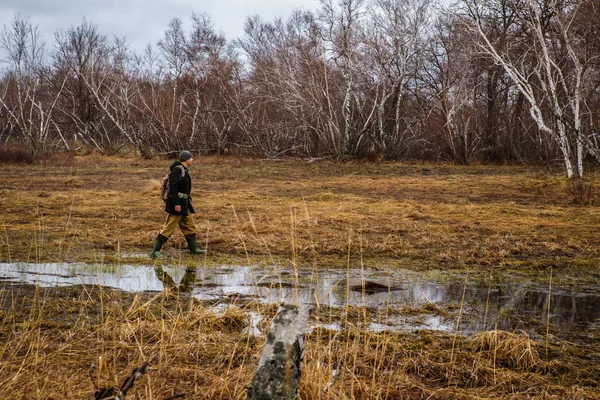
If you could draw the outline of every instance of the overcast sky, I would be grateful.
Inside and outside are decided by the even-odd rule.
[[[318,0],[0,0],[0,25],[10,25],[16,13],[29,18],[33,24],[38,26],[48,47],[54,42],[54,32],[59,29],[65,30],[71,26],[78,26],[84,18],[98,26],[98,30],[110,38],[113,34],[126,37],[131,49],[141,52],[147,43],[155,45],[163,35],[171,19],[175,17],[181,18],[187,31],[190,26],[190,19],[192,12],[205,13],[210,17],[217,32],[223,32],[230,41],[242,35],[245,18],[250,15],[258,14],[266,21],[270,21],[277,17],[288,17],[293,9],[314,10],[320,9]]]

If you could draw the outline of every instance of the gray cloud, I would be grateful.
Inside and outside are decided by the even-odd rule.
[[[222,31],[230,40],[242,34],[245,18],[250,15],[257,14],[268,21],[276,17],[289,15],[294,8],[313,9],[318,8],[318,0],[256,0],[250,1],[236,0],[74,0],[3,0],[0,4],[0,25],[10,24],[16,12],[28,18],[39,28],[48,46],[54,42],[54,33],[58,30],[64,30],[80,24],[84,18],[97,25],[100,32],[108,36],[125,36],[132,49],[140,52],[148,42],[155,45],[163,35],[171,19],[179,16],[188,25],[192,12],[203,12],[210,16],[217,31]]]

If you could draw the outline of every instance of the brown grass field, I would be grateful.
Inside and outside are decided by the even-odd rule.
[[[563,176],[536,167],[389,163],[374,164],[264,160],[199,156],[191,169],[199,241],[208,251],[199,264],[226,263],[369,267],[490,271],[555,271],[594,284],[600,277],[600,212],[596,204],[594,180],[567,184]],[[134,294],[92,287],[44,288],[4,283],[0,287],[0,399],[91,399],[104,388],[118,388],[131,371],[147,359],[150,367],[127,396],[136,399],[244,399],[265,337],[247,332],[249,310],[272,317],[276,308],[252,302],[235,303],[219,316],[209,305],[172,290]],[[600,345],[569,342],[550,337],[538,342],[522,332],[492,331],[466,336],[429,332],[369,332],[360,321],[368,310],[352,308],[341,313],[324,309],[315,311],[310,319],[341,322],[341,330],[316,329],[308,333],[299,399],[600,399]],[[153,264],[147,255],[166,215],[157,188],[171,161],[92,156],[0,165],[0,262],[84,262]],[[185,240],[179,231],[168,243],[158,263],[192,264],[199,261],[184,253]],[[333,369],[340,373],[332,380]]]
[[[210,260],[238,258],[259,262],[305,263],[323,265],[346,264],[348,254],[372,265],[400,265],[412,268],[460,268],[466,266],[489,268],[576,268],[596,265],[600,257],[600,210],[595,206],[575,205],[563,175],[546,173],[538,168],[520,167],[378,164],[256,160],[206,157],[197,160],[191,170],[199,241],[207,247]],[[159,181],[166,172],[170,161],[91,157],[30,165],[2,165],[0,173],[0,259],[7,261],[115,261],[140,262],[140,257],[127,258],[127,253],[148,253],[166,215],[158,195]],[[167,244],[165,250],[185,247],[184,237],[178,232]]]

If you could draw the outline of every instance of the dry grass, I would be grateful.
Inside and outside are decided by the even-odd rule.
[[[526,333],[518,334],[496,330],[482,332],[476,335],[473,339],[473,349],[481,351],[486,351],[492,354],[496,363],[521,371],[529,371],[534,370],[542,364],[534,344]]]
[[[199,159],[192,169],[196,215],[200,241],[209,247],[209,260],[250,259],[254,262],[308,263],[327,266],[346,264],[349,246],[353,264],[358,261],[358,253],[368,265],[402,265],[414,268],[511,266],[537,268],[594,265],[600,258],[600,213],[597,207],[575,205],[566,182],[559,174],[540,174],[535,168],[517,167],[381,164],[308,163],[294,160],[277,162],[260,160],[208,157]],[[67,165],[48,162],[31,165],[5,165],[0,173],[0,259],[27,261],[117,261],[126,253],[147,253],[165,218],[158,192],[159,179],[164,175],[169,161],[87,156],[78,158]],[[186,240],[178,233],[166,246],[166,254],[178,258]],[[134,257],[126,262],[141,262]]]
[[[567,184],[567,193],[571,196],[573,204],[585,205],[589,205],[593,204],[596,200],[595,189],[595,184],[594,180],[585,179],[581,178],[575,178],[570,180]]]
[[[130,392],[130,398],[162,400],[178,394],[187,399],[243,399],[256,366],[264,337],[248,335],[249,311],[267,315],[266,326],[276,307],[252,303],[229,306],[219,313],[204,304],[168,290],[156,295],[144,294],[131,295],[90,287],[79,287],[56,289],[36,289],[26,286],[5,286],[0,294],[2,304],[0,332],[0,399],[92,398],[96,391],[118,388],[131,371],[145,360],[149,361],[149,369]],[[551,342],[547,358],[537,354],[545,345],[524,335],[499,331],[485,332],[470,338],[422,331],[414,334],[385,332],[373,333],[360,328],[360,321],[346,320],[343,329],[338,331],[317,328],[307,335],[303,374],[300,389],[300,399],[477,399],[486,398],[535,399],[600,398],[597,392],[600,354],[597,347]]]
[[[6,147],[2,146],[4,147],[0,147],[0,163],[26,164],[31,164],[34,160],[32,153],[23,147]]]
[[[596,207],[573,205],[573,195],[561,175],[541,174],[533,168],[431,165],[280,162],[227,158],[200,158],[192,168],[199,240],[209,248],[204,263],[237,262],[322,266],[392,266],[485,269],[493,268],[576,269],[591,280],[598,278],[597,263],[600,258],[600,213]],[[89,287],[48,289],[5,285],[0,290],[0,399],[92,398],[97,390],[118,388],[132,370],[148,359],[150,368],[131,392],[131,398],[160,400],[179,395],[183,398],[243,399],[256,365],[267,325],[276,307],[244,302],[219,311],[170,289],[158,294],[131,294]],[[316,309],[311,322],[340,325],[337,331],[317,327],[306,337],[306,351],[300,399],[600,399],[597,390],[600,375],[598,346],[568,343],[548,338],[540,342],[524,334],[494,331],[467,337],[422,331],[414,333],[372,332],[365,329],[367,314],[378,316],[427,313],[451,318],[446,311],[426,302],[406,309],[373,310],[350,306],[342,310]],[[165,218],[157,188],[168,161],[88,156],[62,161],[48,160],[30,165],[4,165],[0,174],[0,261],[76,261],[148,263],[146,255]],[[164,263],[184,265],[196,262],[180,250],[186,243],[179,232],[166,246]],[[251,336],[250,312],[268,316],[257,324],[263,336]]]

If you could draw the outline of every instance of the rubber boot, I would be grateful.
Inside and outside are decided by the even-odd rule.
[[[154,242],[153,248],[150,256],[152,257],[150,258],[159,258],[162,256],[160,252],[161,249],[164,243],[163,241],[158,238],[156,238]]]
[[[190,254],[204,254],[206,250],[200,249],[199,250],[195,237],[192,237],[186,236],[186,240],[188,244],[188,248],[190,252]]]

